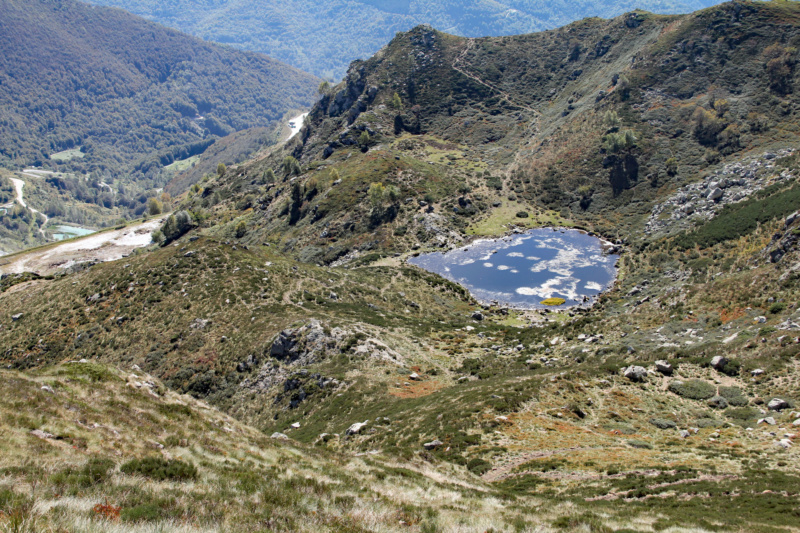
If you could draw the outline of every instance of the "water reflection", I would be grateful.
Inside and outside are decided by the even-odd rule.
[[[485,302],[495,301],[516,308],[529,309],[545,307],[539,302],[547,298],[558,297],[566,300],[564,307],[590,303],[615,281],[617,255],[603,253],[603,241],[578,230],[539,228],[524,233],[496,239],[483,239],[461,248],[444,253],[440,252],[425,254],[409,259],[410,263],[454,281],[467,288],[476,299]]]

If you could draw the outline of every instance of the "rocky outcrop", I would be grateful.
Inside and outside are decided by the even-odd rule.
[[[758,157],[728,164],[700,181],[683,187],[665,201],[654,207],[646,225],[647,234],[668,233],[693,228],[695,221],[706,221],[717,215],[725,205],[738,202],[748,198],[756,192],[776,182],[794,179],[793,173],[787,169],[776,173],[774,160],[779,157],[783,157],[793,154],[795,150],[781,150],[776,152],[767,152]]]

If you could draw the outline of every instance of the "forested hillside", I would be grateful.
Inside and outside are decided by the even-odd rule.
[[[242,49],[263,52],[304,70],[324,77],[340,79],[351,60],[369,57],[393,37],[396,32],[405,31],[416,25],[426,23],[441,31],[469,37],[509,35],[534,32],[557,27],[582,18],[594,16],[612,17],[637,8],[660,13],[683,13],[720,3],[715,0],[610,0],[588,1],[505,0],[492,2],[445,0],[303,0],[244,2],[237,0],[88,0],[95,4],[116,6],[166,25],[209,40],[230,44]]]
[[[44,0],[0,0],[0,119],[0,164],[13,168],[32,165],[114,178],[123,175],[155,179],[163,166],[204,151],[215,139],[240,130],[271,125],[291,109],[311,105],[318,82],[314,77],[265,56],[208,43],[115,9],[93,6],[70,0],[55,2]]]

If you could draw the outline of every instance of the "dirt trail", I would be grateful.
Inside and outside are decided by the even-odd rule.
[[[38,230],[42,235],[46,237],[43,227],[47,224],[49,217],[45,214],[33,208],[28,206],[24,200],[23,194],[23,190],[25,183],[23,180],[16,178],[10,178],[14,185],[18,202],[23,207],[33,212],[33,213],[41,215],[45,220]],[[28,173],[28,171],[23,171],[22,174],[24,175],[40,177],[33,174]]]
[[[595,447],[571,447],[569,448],[547,450],[541,450],[522,454],[513,458],[507,463],[494,468],[482,476],[485,481],[492,482],[501,480],[511,476],[514,469],[523,464],[532,460],[544,458],[558,454],[567,452],[587,450],[596,450],[601,448]]]

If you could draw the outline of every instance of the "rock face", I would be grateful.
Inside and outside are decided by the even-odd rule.
[[[655,361],[656,370],[661,373],[668,376],[672,375],[674,370],[672,365],[666,361],[662,360]]]
[[[280,332],[273,342],[269,352],[269,355],[279,360],[286,360],[284,359],[294,360],[298,358],[298,353],[296,349],[297,343],[297,332],[288,329]]]
[[[647,375],[647,371],[644,367],[638,366],[630,366],[625,369],[623,374],[625,378],[635,382],[639,382],[643,381]]]
[[[791,407],[784,399],[775,398],[768,403],[769,410],[778,411]]]
[[[744,200],[769,185],[775,180],[786,181],[794,177],[791,171],[787,170],[775,177],[773,159],[793,154],[795,150],[782,150],[776,153],[766,153],[748,160],[728,164],[699,182],[689,184],[683,187],[665,201],[654,206],[646,226],[646,233],[651,234],[664,232],[669,233],[691,228],[696,221],[707,221],[717,215],[724,206]],[[787,226],[796,220],[787,218]]]
[[[355,435],[360,433],[367,425],[369,421],[366,421],[352,424],[345,432],[346,435]]]

